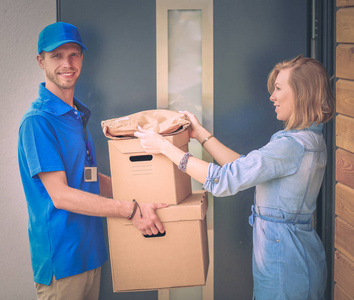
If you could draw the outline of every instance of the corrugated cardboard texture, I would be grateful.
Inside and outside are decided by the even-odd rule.
[[[180,171],[168,158],[161,154],[154,155],[150,155],[143,150],[138,139],[131,139],[127,140],[112,140],[108,141],[113,192],[114,199],[127,200],[135,199],[139,202],[149,203],[160,203],[177,204],[181,202],[191,194],[191,179],[189,175]],[[188,151],[189,133],[187,130],[176,135],[164,137],[184,151]]]
[[[133,225],[122,222],[117,218],[108,218],[108,229],[112,274],[113,288],[114,292],[122,292],[142,290],[149,290],[178,287],[205,285],[209,263],[207,232],[205,213],[207,209],[207,194],[203,191],[194,193],[179,205],[161,209],[157,211],[163,222],[167,234],[162,237],[145,238]]]
[[[162,223],[169,222],[193,220],[201,220],[205,217],[208,207],[208,203],[207,192],[203,191],[195,191],[178,205],[172,205],[166,208],[156,210],[156,212]],[[126,226],[132,226],[132,222],[124,218],[119,218],[117,221]]]

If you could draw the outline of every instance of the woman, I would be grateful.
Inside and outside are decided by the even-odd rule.
[[[208,163],[192,157],[190,153],[185,153],[157,134],[140,129],[135,135],[140,139],[141,144],[147,152],[164,154],[184,171],[202,183],[204,188],[216,196],[224,196],[233,195],[242,190],[256,186],[256,190],[250,223],[253,227],[253,277],[254,281],[253,298],[257,300],[264,299],[317,299],[323,299],[326,281],[326,265],[324,249],[318,236],[311,226],[312,215],[316,208],[316,201],[324,174],[327,159],[326,146],[322,133],[323,124],[332,118],[334,111],[334,99],[327,72],[319,62],[313,59],[300,56],[292,60],[278,63],[271,72],[268,79],[268,87],[278,120],[285,122],[285,129],[274,134],[269,143],[260,149],[252,151],[246,156],[240,155],[223,145],[205,129],[191,113],[184,112],[191,120],[191,137],[198,140],[219,164]]]

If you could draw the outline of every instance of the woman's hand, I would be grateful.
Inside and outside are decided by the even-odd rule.
[[[144,150],[149,153],[154,154],[163,154],[168,158],[178,167],[180,163],[185,154],[185,152],[176,146],[168,140],[162,136],[155,132],[150,131],[140,128],[133,134],[139,138],[141,144]],[[208,169],[209,163],[198,159],[192,156],[188,161],[188,165],[186,170],[188,174],[200,182],[204,183],[208,173]],[[197,119],[194,117],[194,123]],[[199,125],[202,129],[204,128],[200,125]],[[189,115],[193,118],[192,114]]]
[[[193,138],[197,139],[198,133],[199,132],[203,130],[203,128],[202,126],[198,120],[195,116],[195,115],[191,113],[188,111],[180,111],[180,113],[182,113],[186,115],[190,121],[191,122],[190,131],[190,137]]]
[[[134,133],[134,136],[138,137],[141,145],[145,151],[154,154],[158,154],[163,153],[164,145],[165,147],[166,143],[170,143],[169,141],[164,138],[159,134],[153,131],[151,131],[144,129],[139,126],[138,129],[139,130]]]
[[[210,132],[208,131],[203,127],[195,116],[195,115],[191,113],[188,111],[180,111],[180,113],[182,113],[186,115],[189,119],[191,123],[190,130],[190,137],[195,139],[202,143],[202,141],[206,138],[210,136]]]

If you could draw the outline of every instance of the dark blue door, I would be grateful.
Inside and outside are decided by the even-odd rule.
[[[264,145],[269,141],[272,134],[282,128],[282,123],[276,120],[274,108],[269,99],[266,83],[268,74],[277,62],[302,54],[305,56],[309,54],[308,18],[310,14],[308,1],[260,0],[214,0],[214,133],[222,142],[240,154],[245,154]],[[214,300],[243,299],[252,299],[252,272],[251,268],[252,242],[252,228],[248,223],[248,218],[253,200],[254,188],[239,193],[235,196],[223,198],[216,198],[214,202],[214,239],[215,249]]]

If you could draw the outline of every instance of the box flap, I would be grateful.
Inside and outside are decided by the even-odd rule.
[[[145,151],[141,146],[139,141],[138,138],[129,138],[131,139],[113,140],[109,140],[108,143],[116,148],[120,152],[125,154],[132,153],[139,153],[144,152],[145,154]],[[189,130],[185,130],[175,135],[171,135],[165,136],[164,137],[178,147],[180,147],[189,143],[190,139],[189,134]]]
[[[167,222],[183,221],[192,220],[203,220],[206,214],[208,206],[208,199],[206,191],[202,190],[203,191],[195,191],[188,197],[184,201],[177,205],[170,205],[169,207],[158,209],[156,212],[158,216],[162,223]],[[126,225],[132,225],[132,222],[124,218],[118,218],[120,223]]]

